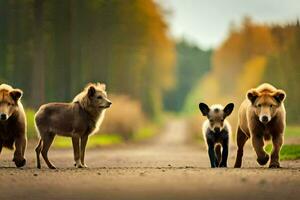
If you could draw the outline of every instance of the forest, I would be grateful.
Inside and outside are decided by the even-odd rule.
[[[275,87],[284,89],[287,93],[286,106],[287,114],[287,122],[290,124],[300,124],[300,111],[298,102],[300,97],[299,89],[300,79],[300,59],[299,55],[300,49],[300,25],[298,19],[291,23],[281,24],[263,24],[253,22],[250,17],[245,17],[241,24],[230,27],[228,37],[219,47],[214,50],[211,60],[212,64],[211,69],[198,83],[192,90],[193,90],[188,96],[184,108],[187,113],[196,113],[195,104],[201,100],[211,103],[219,102],[224,104],[231,100],[238,106],[244,98],[247,90],[254,87],[264,82],[268,82],[274,85]]]
[[[13,0],[9,1],[3,0],[0,5],[0,81],[5,82],[24,90],[24,101],[26,106],[36,109],[42,104],[51,101],[70,101],[89,82],[101,81],[107,84],[109,93],[125,94],[140,101],[145,112],[150,117],[158,114],[162,109],[162,93],[174,84],[175,43],[169,38],[167,25],[163,19],[161,9],[151,0],[133,0],[129,1],[112,0],[108,1],[104,0],[67,0],[63,1],[57,0],[50,1],[40,0]]]
[[[239,105],[248,89],[264,82],[268,82],[287,91],[286,107],[288,115],[288,124],[300,124],[299,94],[300,72],[300,24],[296,19],[290,23],[270,24],[252,22],[251,17],[245,17],[240,24],[229,26],[227,38],[217,48],[205,50],[186,38],[175,38],[171,36],[166,19],[170,13],[153,0],[132,0],[128,1],[114,0],[67,0],[63,1],[55,0],[2,0],[0,6],[0,82],[10,84],[24,91],[23,102],[32,115],[41,104],[53,101],[70,101],[89,82],[103,82],[107,84],[107,90],[115,103],[108,115],[110,119],[105,126],[104,131],[130,134],[138,129],[134,126],[145,126],[134,121],[145,119],[154,119],[166,112],[185,114],[198,114],[198,102],[203,101],[210,103],[225,103],[231,101]]]

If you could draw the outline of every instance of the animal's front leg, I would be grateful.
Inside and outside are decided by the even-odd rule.
[[[3,146],[3,142],[0,138],[0,154],[1,154]]]
[[[260,165],[264,165],[268,162],[269,158],[269,156],[264,150],[264,141],[262,136],[254,135],[252,133],[252,144],[255,151],[257,155],[257,161]]]
[[[80,150],[79,141],[79,137],[75,137],[77,136],[73,137],[72,136],[73,151],[74,155],[75,167],[80,168],[82,168],[83,167],[81,162],[80,159]]]
[[[87,168],[85,167],[89,167],[85,164],[85,154],[86,146],[88,139],[88,135],[85,135],[81,137],[81,144],[80,148],[81,146],[81,151],[80,156],[81,154],[81,162],[83,166],[83,167]]]
[[[16,136],[15,143],[15,148],[17,149],[15,149],[13,161],[14,161],[16,166],[19,167],[23,167],[26,163],[26,158],[25,160],[24,156],[26,145],[27,142],[25,137],[23,136],[18,136],[17,138]]]
[[[209,145],[208,143],[208,152],[210,160],[211,166],[211,168],[213,168],[217,167],[216,163],[217,161],[215,153],[214,144],[210,143]]]
[[[283,143],[283,134],[281,134],[275,137],[273,136],[272,138],[273,148],[271,156],[271,159],[269,167],[272,168],[280,168],[279,157],[281,147]]]
[[[220,165],[220,167],[227,167],[228,151],[228,139],[225,139],[222,144],[222,159]]]

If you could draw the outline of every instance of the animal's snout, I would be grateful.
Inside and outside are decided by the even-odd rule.
[[[265,123],[269,122],[269,117],[267,116],[262,116],[261,120],[264,124]]]
[[[3,120],[7,120],[7,115],[3,113],[1,113],[0,116],[0,120],[5,121]]]
[[[219,127],[215,127],[214,130],[216,132],[220,132],[220,128]]]

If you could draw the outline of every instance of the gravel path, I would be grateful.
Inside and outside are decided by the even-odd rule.
[[[60,150],[50,149],[49,158],[59,169],[55,170],[48,170],[44,164],[41,170],[35,169],[35,158],[32,147],[27,150],[27,167],[20,169],[16,169],[11,161],[12,152],[3,151],[0,157],[0,200],[18,199],[27,200],[27,199],[52,200],[61,199],[65,200],[90,199],[104,200],[125,199],[131,200],[156,199],[160,200],[177,199],[191,200],[202,199],[242,200],[265,199],[279,200],[287,199],[291,200],[300,198],[300,160],[281,162],[283,169],[270,169],[258,166],[255,161],[255,157],[251,148],[247,146],[244,165],[243,169],[233,169],[235,149],[231,148],[228,169],[210,169],[208,157],[204,147],[187,143],[186,124],[181,120],[174,120],[167,124],[162,134],[154,142],[135,145],[126,145],[115,148],[94,149],[88,150],[86,162],[90,167],[86,169],[75,169],[73,165],[72,150]]]

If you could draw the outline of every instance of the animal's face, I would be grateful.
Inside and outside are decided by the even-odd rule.
[[[109,99],[108,100],[107,94],[105,90],[106,88],[105,84],[101,84],[99,83],[96,85],[91,85],[88,89],[88,96],[91,102],[94,106],[95,107],[102,109],[105,109],[110,107],[112,103]]]
[[[260,122],[264,124],[266,124],[271,121],[271,120],[276,114],[278,109],[281,105],[285,98],[285,92],[281,90],[279,90],[273,93],[267,92],[258,93],[255,89],[253,89],[249,91],[248,90],[247,97],[251,102],[257,116]]]
[[[210,107],[204,103],[200,103],[199,106],[199,108],[202,114],[208,118],[209,122],[209,127],[212,131],[217,132],[219,132],[224,129],[224,122],[225,118],[231,114],[234,108],[234,104],[232,103],[230,103],[223,108],[223,106],[219,105],[213,105]]]
[[[11,91],[5,90],[1,90],[0,93],[0,120],[3,121],[7,120],[18,108],[18,102],[22,95],[22,91],[18,89],[15,89]]]

